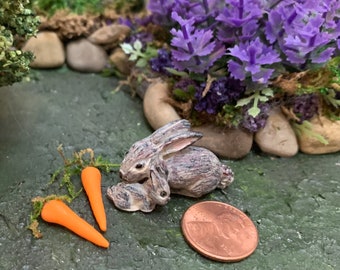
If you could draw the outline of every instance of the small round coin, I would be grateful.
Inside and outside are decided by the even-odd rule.
[[[184,237],[191,247],[201,254],[213,260],[224,262],[235,262],[244,259],[252,254],[255,250],[258,244],[258,233],[254,224],[247,215],[240,210],[232,206],[225,203],[214,201],[204,201],[195,204],[188,208],[182,217],[181,226]]]

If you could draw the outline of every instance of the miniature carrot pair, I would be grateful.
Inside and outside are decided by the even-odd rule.
[[[45,203],[42,209],[41,214],[42,219],[48,222],[55,223],[65,227],[85,239],[97,245],[105,248],[109,247],[109,242],[92,226],[79,216],[61,200],[54,199]],[[81,177],[82,184],[88,197],[93,214],[101,230],[106,232],[106,217],[101,190],[101,175],[99,170],[95,167],[89,166],[82,170]]]

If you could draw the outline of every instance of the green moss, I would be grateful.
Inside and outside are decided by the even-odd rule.
[[[0,2],[0,86],[10,85],[16,82],[21,81],[24,76],[26,76],[29,71],[29,65],[33,58],[32,52],[23,52],[17,49],[16,39],[22,39],[26,40],[31,36],[35,35],[39,21],[38,19],[31,10],[25,7],[29,1],[27,0],[5,0]]]
[[[62,0],[33,0],[32,3],[32,7],[40,12],[45,13],[43,14],[47,13],[51,17],[56,11],[61,10],[69,10],[77,14],[92,13],[100,13],[103,9],[103,5],[101,0],[76,0],[72,1]]]
[[[137,12],[143,9],[144,7],[145,1],[143,0],[106,0],[106,1],[110,7],[111,5],[118,13],[122,13]]]
[[[77,14],[92,13],[102,13],[105,8],[114,9],[117,13],[124,14],[132,12],[136,12],[142,10],[144,6],[144,0],[75,0],[71,1],[67,0],[32,0],[32,8],[50,16],[51,16],[57,11],[66,9]]]

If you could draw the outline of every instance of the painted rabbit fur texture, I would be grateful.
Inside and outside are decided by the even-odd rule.
[[[202,137],[202,133],[190,131],[190,123],[186,120],[177,120],[162,127],[149,136],[133,144],[123,160],[120,170],[120,176],[123,181],[116,186],[108,189],[108,195],[113,201],[118,208],[128,211],[135,211],[140,210],[146,212],[152,211],[156,205],[163,205],[167,203],[170,198],[170,192],[196,198],[206,194],[217,188],[224,189],[234,181],[234,175],[231,169],[226,165],[222,164],[216,155],[207,149],[191,145]]]
[[[164,166],[158,168],[152,167],[150,171],[150,177],[142,183],[133,183],[121,182],[107,190],[107,195],[113,202],[117,208],[126,211],[135,211],[150,212],[154,209],[156,205],[165,205],[170,199],[170,188],[164,176],[166,173],[163,169]]]

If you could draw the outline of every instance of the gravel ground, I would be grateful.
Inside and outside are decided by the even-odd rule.
[[[144,118],[140,99],[131,97],[129,91],[121,91],[114,94],[112,90],[117,86],[117,79],[91,74],[80,74],[63,68],[57,70],[33,71],[29,80],[9,87],[0,88],[0,232],[0,269],[204,269],[340,269],[340,229],[339,225],[340,205],[339,179],[340,155],[336,154],[313,156],[301,154],[289,159],[270,157],[254,150],[246,158],[236,161],[224,161],[235,171],[235,181],[226,191],[217,190],[198,200],[173,195],[168,204],[148,214],[138,212],[128,213],[117,210],[105,196],[104,201],[108,219],[108,229],[104,236],[111,242],[108,250],[97,247],[62,228],[41,222],[42,239],[35,239],[27,229],[31,207],[31,197],[66,192],[56,184],[48,185],[51,174],[63,164],[57,150],[58,145],[63,144],[66,156],[71,156],[74,151],[90,147],[99,155],[115,163],[119,163],[132,143],[152,133]],[[213,200],[226,202],[244,211],[253,221],[259,232],[260,242],[254,254],[239,263],[218,263],[200,256],[187,245],[180,230],[180,220],[185,210],[194,203],[203,200]],[[72,202],[72,208],[96,227],[86,197],[83,193]],[[102,191],[120,180],[116,170],[103,174]]]

